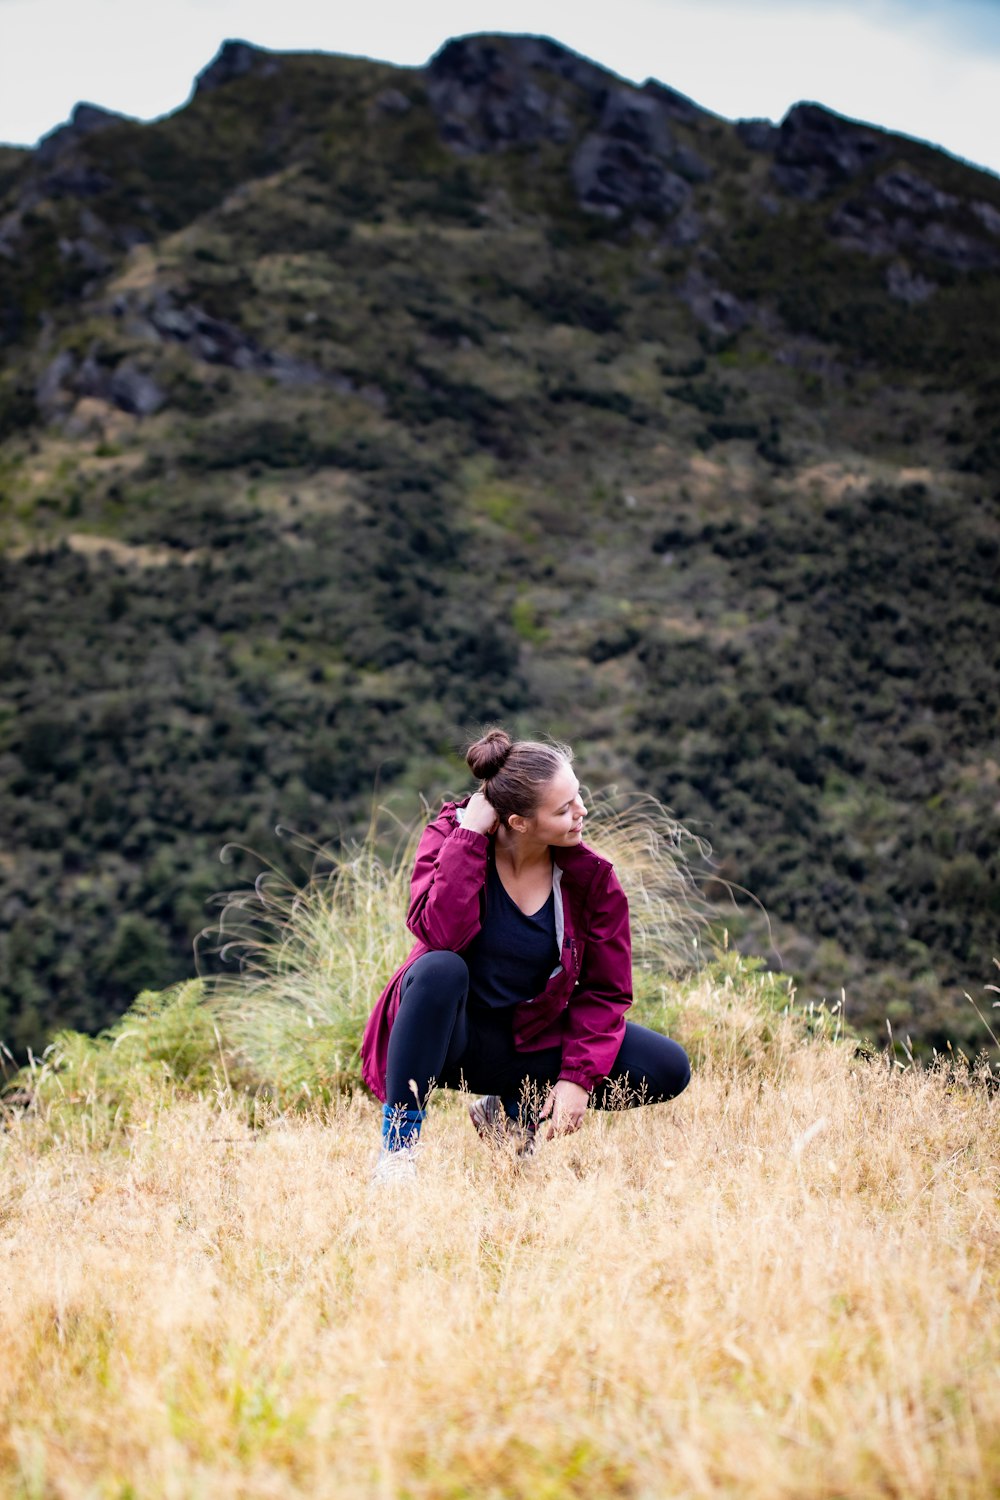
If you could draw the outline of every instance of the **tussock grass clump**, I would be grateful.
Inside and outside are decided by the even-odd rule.
[[[325,1102],[360,1085],[360,1044],[363,1027],[376,996],[412,945],[405,924],[411,867],[422,827],[381,826],[375,816],[365,840],[339,851],[294,839],[312,855],[312,876],[304,883],[268,864],[250,886],[220,895],[218,921],[202,935],[201,950],[212,948],[232,969],[158,993],[144,992],[120,1021],[95,1038],[65,1030],[17,1076],[7,1097],[30,1101],[35,1126],[53,1133],[82,1130],[94,1142],[103,1141],[150,1109],[181,1095],[223,1088],[244,1100],[252,1119],[259,1112]],[[661,1026],[679,1019],[678,991],[667,982],[698,961],[704,918],[684,856],[690,837],[653,798],[621,798],[610,792],[595,800],[588,836],[614,863],[629,894],[633,926],[637,1017]]]
[[[304,884],[268,864],[250,886],[220,895],[218,920],[201,940],[232,966],[231,971],[140,996],[119,1023],[95,1038],[65,1030],[18,1076],[10,1095],[30,1100],[37,1128],[85,1131],[97,1143],[169,1099],[222,1088],[243,1099],[250,1115],[325,1102],[360,1085],[360,1037],[374,999],[411,946],[405,923],[411,866],[422,826],[392,829],[392,843],[374,819],[365,840],[337,851],[295,840],[312,855],[312,874]],[[724,950],[706,959],[707,915],[687,860],[690,852],[703,856],[707,849],[650,796],[622,797],[612,790],[593,799],[587,839],[613,862],[629,897],[633,939],[634,1019],[677,1037],[688,1048],[697,1067],[713,1054],[736,1066],[781,1068],[790,1050],[812,1034],[839,1035],[826,1012],[798,1010],[789,979],[765,971],[759,962]]]
[[[297,1100],[324,1099],[360,1083],[360,1042],[365,1021],[378,994],[413,942],[405,927],[410,875],[419,831],[402,830],[390,855],[380,855],[378,830],[374,822],[365,841],[340,852],[313,845],[313,873],[304,885],[272,866],[264,868],[251,887],[221,896],[218,925],[204,935],[237,970],[209,980],[209,1004],[227,1039],[236,1078],[285,1105]]]
[[[249,888],[222,895],[219,924],[204,935],[238,970],[210,981],[210,1004],[230,1049],[233,1076],[287,1104],[297,1097],[330,1099],[335,1092],[360,1082],[359,1052],[362,1029],[376,997],[413,942],[405,927],[412,864],[422,827],[399,829],[387,855],[380,852],[386,838],[375,817],[365,841],[342,851],[311,845],[314,872],[304,886],[270,865]],[[664,1001],[665,983],[698,965],[707,920],[685,857],[690,849],[705,849],[651,796],[622,797],[612,790],[592,800],[586,838],[614,864],[629,896],[632,921],[637,1020],[675,1017],[676,1007]]]
[[[656,798],[646,794],[621,794],[614,787],[588,799],[589,813],[585,833],[586,842],[611,861],[628,895],[637,995],[645,994],[647,977],[661,980],[687,973],[699,963],[708,922],[707,905],[700,896],[689,863],[692,857],[703,858],[710,852],[706,842],[689,832]]]

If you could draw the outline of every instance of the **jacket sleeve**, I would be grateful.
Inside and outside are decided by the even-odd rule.
[[[612,868],[608,867],[606,879],[591,897],[592,916],[585,939],[580,978],[565,1014],[563,1052],[559,1077],[591,1090],[613,1067],[625,1033],[625,1014],[632,1001],[631,941],[627,898]]]
[[[453,824],[445,817],[439,817],[425,829],[419,844],[411,880],[410,899],[406,920],[407,928],[431,949],[461,951],[473,940],[481,925],[480,894],[485,882],[489,840],[485,834]]]

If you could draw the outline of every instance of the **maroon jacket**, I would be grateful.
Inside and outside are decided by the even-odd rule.
[[[632,1000],[630,927],[627,900],[611,864],[585,845],[565,848],[553,846],[556,934],[560,960],[540,994],[514,1006],[513,1039],[518,1051],[532,1051],[562,1045],[561,1077],[588,1089],[610,1072],[624,1037],[625,1013]],[[446,950],[463,954],[479,931],[483,919],[489,836],[461,826],[461,804],[447,803],[421,836],[414,866],[406,924],[417,942],[380,996],[366,1024],[361,1051],[363,1079],[379,1099],[385,1101],[388,1039],[400,1002],[402,978],[412,962],[429,951]]]

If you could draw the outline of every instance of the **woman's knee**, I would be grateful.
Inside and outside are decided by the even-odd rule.
[[[465,960],[456,952],[445,950],[434,950],[423,955],[414,961],[405,974],[401,992],[401,1002],[412,1008],[417,1004],[421,1008],[452,1009],[462,1004],[467,996],[469,984],[469,971]]]
[[[647,1049],[645,1074],[650,1102],[659,1102],[677,1097],[688,1085],[691,1075],[690,1062],[684,1049],[672,1039],[655,1033],[655,1044]]]
[[[667,1090],[663,1097],[668,1098],[676,1097],[685,1090],[691,1079],[690,1061],[684,1049],[670,1038],[662,1038],[669,1050],[669,1056],[665,1059],[667,1066],[664,1071],[666,1075],[660,1080]]]
[[[690,1062],[684,1049],[672,1039],[632,1023],[627,1023],[626,1035],[614,1069],[605,1088],[608,1108],[661,1102],[675,1098],[687,1088],[691,1075]]]

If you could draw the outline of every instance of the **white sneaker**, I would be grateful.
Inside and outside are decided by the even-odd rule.
[[[371,1177],[372,1184],[378,1186],[391,1186],[415,1183],[417,1174],[417,1165],[414,1150],[410,1148],[404,1148],[393,1151],[383,1148],[380,1153]]]

